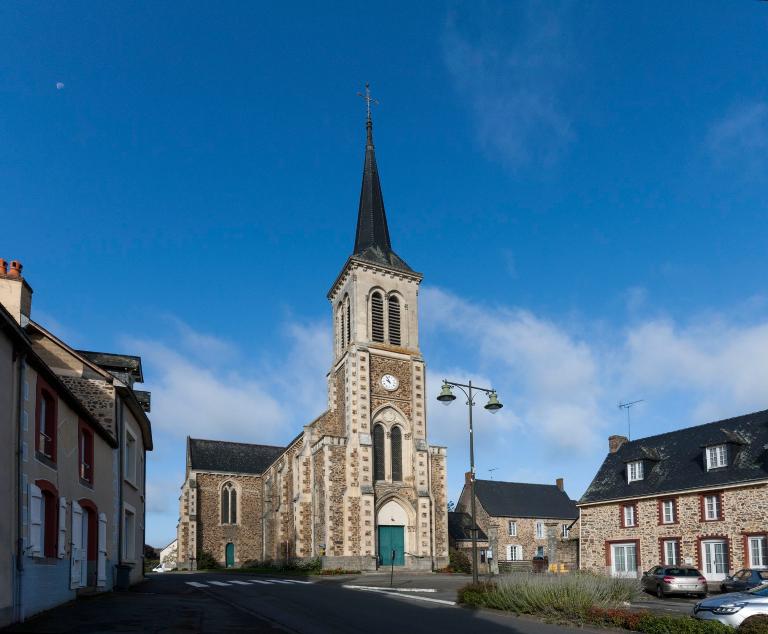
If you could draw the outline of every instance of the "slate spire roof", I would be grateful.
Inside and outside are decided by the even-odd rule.
[[[366,143],[364,167],[359,206],[357,226],[353,257],[391,268],[407,271],[412,271],[408,264],[398,256],[392,249],[378,170],[376,161],[372,130],[373,124],[369,113],[366,124]]]

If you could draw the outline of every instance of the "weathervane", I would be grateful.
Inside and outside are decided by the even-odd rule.
[[[379,105],[379,101],[371,97],[370,92],[370,84],[366,82],[365,87],[365,94],[358,92],[357,95],[361,97],[366,101],[367,109],[367,121],[371,122],[372,119],[371,114],[371,104]]]

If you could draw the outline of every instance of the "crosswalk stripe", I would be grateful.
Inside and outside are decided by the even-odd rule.
[[[245,581],[235,580],[231,580],[230,583],[248,586],[252,584],[250,583]]]
[[[272,578],[271,582],[276,583],[291,585],[292,585],[292,582],[287,580],[273,579]]]
[[[294,584],[310,584],[314,583],[312,581],[308,581],[293,579],[290,579],[286,580],[281,580],[284,582],[288,582]]]
[[[184,582],[188,585],[199,588],[208,587],[207,584],[203,583],[195,582]]]
[[[214,581],[210,581],[211,584],[214,585],[225,587],[228,587],[230,584],[226,582]]]
[[[267,585],[272,585],[272,582],[270,581],[261,580],[257,579],[250,579],[249,581],[256,583]]]

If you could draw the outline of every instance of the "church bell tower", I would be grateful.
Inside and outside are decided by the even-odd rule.
[[[339,433],[345,437],[348,469],[345,507],[353,511],[346,518],[359,518],[359,526],[349,526],[355,535],[344,547],[345,554],[376,558],[378,565],[393,565],[416,569],[432,569],[448,559],[445,477],[445,448],[428,446],[425,399],[425,365],[418,344],[418,288],[423,276],[412,269],[392,248],[375,153],[370,105],[371,99],[366,86],[368,104],[365,155],[354,248],[328,294],[332,312],[334,336],[334,362],[329,374],[329,407],[339,413]]]

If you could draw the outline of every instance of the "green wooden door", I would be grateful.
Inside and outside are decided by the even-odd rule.
[[[404,526],[378,526],[379,563],[383,566],[388,566],[393,564],[393,552],[394,550],[394,566],[401,566],[405,564],[404,553]]]
[[[226,567],[229,568],[234,567],[235,562],[234,549],[234,543],[227,543],[225,549]]]

